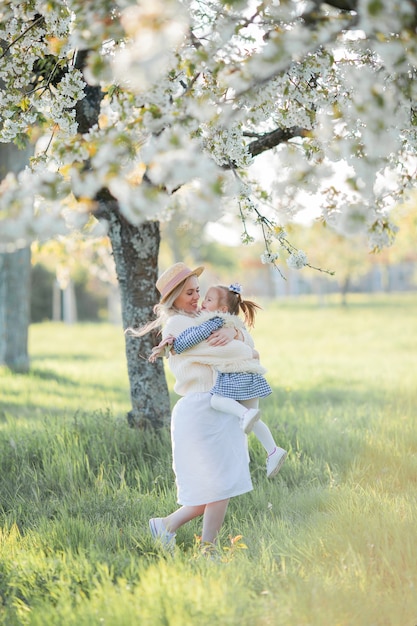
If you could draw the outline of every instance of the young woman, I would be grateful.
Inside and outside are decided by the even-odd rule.
[[[179,508],[165,517],[151,519],[149,523],[152,536],[168,547],[175,545],[175,534],[178,528],[195,517],[203,515],[202,544],[215,544],[225,516],[230,498],[251,491],[253,487],[250,476],[246,437],[235,417],[227,413],[221,415],[210,406],[211,391],[215,376],[214,367],[233,361],[249,359],[254,355],[253,348],[233,338],[238,334],[234,328],[224,328],[214,332],[208,341],[198,345],[184,353],[169,355],[169,365],[175,377],[174,391],[183,397],[176,404],[172,413],[171,427],[173,466],[176,480]],[[129,332],[141,335],[161,326],[163,339],[169,335],[177,336],[183,331],[198,324],[198,304],[200,295],[198,277],[203,271],[203,266],[192,270],[182,263],[177,263],[163,273],[155,284],[162,297],[155,307],[156,319],[139,330]]]

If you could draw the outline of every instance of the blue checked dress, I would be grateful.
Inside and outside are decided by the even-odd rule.
[[[263,397],[270,395],[273,392],[263,375],[257,373],[243,372],[236,372],[228,373],[218,372],[217,378],[215,384],[210,391],[210,393],[237,400],[245,400]],[[179,354],[207,339],[213,331],[217,330],[223,326],[224,321],[220,316],[215,316],[209,320],[203,322],[198,326],[189,327],[176,338],[173,345],[175,352]]]

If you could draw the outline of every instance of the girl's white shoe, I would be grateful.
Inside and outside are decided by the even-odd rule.
[[[283,464],[287,456],[287,452],[283,449],[277,446],[274,451],[268,456],[266,464],[267,478],[272,478],[277,475]]]

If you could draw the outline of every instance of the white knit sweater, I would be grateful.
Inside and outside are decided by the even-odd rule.
[[[169,366],[176,380],[173,390],[181,396],[196,392],[208,392],[214,384],[218,372],[254,372],[263,374],[266,370],[260,365],[258,360],[253,358],[253,351],[251,346],[237,340],[233,340],[224,346],[210,346],[205,340],[182,354],[169,356]],[[169,335],[176,337],[182,332],[191,326],[198,326],[203,320],[200,316],[192,317],[181,314],[176,314],[169,318],[163,330],[162,337],[164,338]],[[237,316],[228,316],[238,321]],[[250,335],[245,333],[251,339]],[[210,317],[214,316],[213,312]]]

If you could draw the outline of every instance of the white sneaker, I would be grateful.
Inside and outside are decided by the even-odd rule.
[[[260,410],[257,408],[251,408],[253,409],[248,409],[244,415],[240,420],[240,425],[243,431],[247,434],[251,431],[254,425],[260,418]]]
[[[149,526],[151,534],[154,539],[160,542],[163,547],[169,549],[174,549],[176,541],[175,540],[176,534],[168,531],[165,527],[163,523],[162,518],[153,518],[149,520]]]
[[[267,478],[272,478],[277,475],[282,466],[285,461],[287,456],[287,452],[283,449],[279,447],[276,447],[273,453],[270,454],[267,459],[266,466],[267,474]]]

